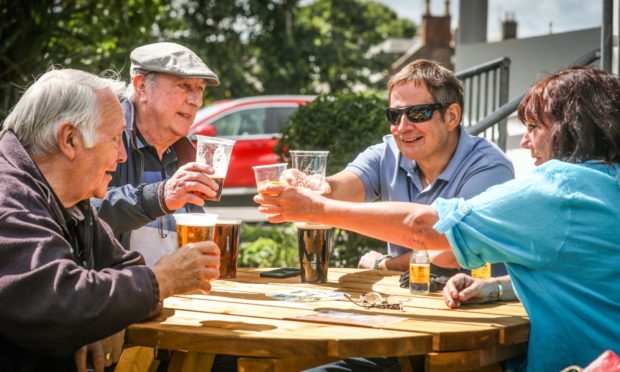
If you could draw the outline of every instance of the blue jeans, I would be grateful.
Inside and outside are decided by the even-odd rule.
[[[400,365],[397,358],[393,357],[387,357],[385,358],[353,358],[342,360],[307,370],[307,372],[321,372],[325,371],[332,372],[348,371],[371,372],[400,372],[401,370]]]

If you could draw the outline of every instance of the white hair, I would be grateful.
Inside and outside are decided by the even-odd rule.
[[[125,84],[117,79],[115,72],[108,73],[112,77],[100,77],[83,71],[71,69],[53,69],[44,74],[28,88],[4,122],[3,130],[12,130],[20,140],[24,147],[34,155],[48,155],[58,151],[57,132],[60,126],[65,123],[70,123],[81,133],[84,143],[87,148],[94,146],[97,140],[97,134],[96,130],[101,120],[97,99],[95,91],[103,89],[109,89],[116,95],[120,97],[125,89]]]
[[[147,84],[152,87],[155,83],[158,76],[158,72],[148,71],[132,67],[130,75],[130,84],[127,85],[127,88],[124,94],[124,98],[130,101],[135,101],[135,89],[133,85],[133,80],[135,76],[139,74],[144,76],[146,83]]]

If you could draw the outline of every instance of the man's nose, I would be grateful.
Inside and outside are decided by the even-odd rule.
[[[415,123],[411,122],[404,113],[403,113],[400,118],[397,127],[398,131],[402,131],[401,132],[405,131],[410,127],[415,125]]]
[[[189,103],[198,107],[201,107],[202,105],[202,93],[197,90],[193,90],[188,96],[188,101]]]
[[[124,145],[122,140],[121,138],[118,148],[117,161],[118,163],[122,163],[126,161],[127,159],[127,153]]]

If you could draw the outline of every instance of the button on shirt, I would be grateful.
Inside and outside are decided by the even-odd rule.
[[[400,152],[392,135],[383,136],[383,143],[369,147],[347,166],[346,170],[354,172],[361,179],[365,187],[365,201],[377,200],[413,202],[423,204],[430,204],[439,197],[448,198],[459,197],[467,199],[480,193],[491,186],[503,183],[514,178],[514,170],[511,162],[499,148],[484,138],[470,136],[462,126],[460,126],[459,142],[451,160],[441,174],[425,189],[422,185],[417,162],[406,157]],[[410,252],[410,249],[394,244],[388,243],[388,255],[397,256]]]

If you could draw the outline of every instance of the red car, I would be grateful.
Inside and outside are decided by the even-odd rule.
[[[272,96],[257,96],[238,99],[218,101],[213,103],[199,111],[190,130],[189,138],[195,142],[195,136],[200,135],[224,137],[236,140],[233,150],[230,164],[224,184],[224,194],[254,193],[256,185],[252,166],[271,164],[278,162],[278,156],[272,151],[281,135],[279,131],[287,125],[288,119],[299,106],[313,100],[316,96],[304,95],[276,95]]]

